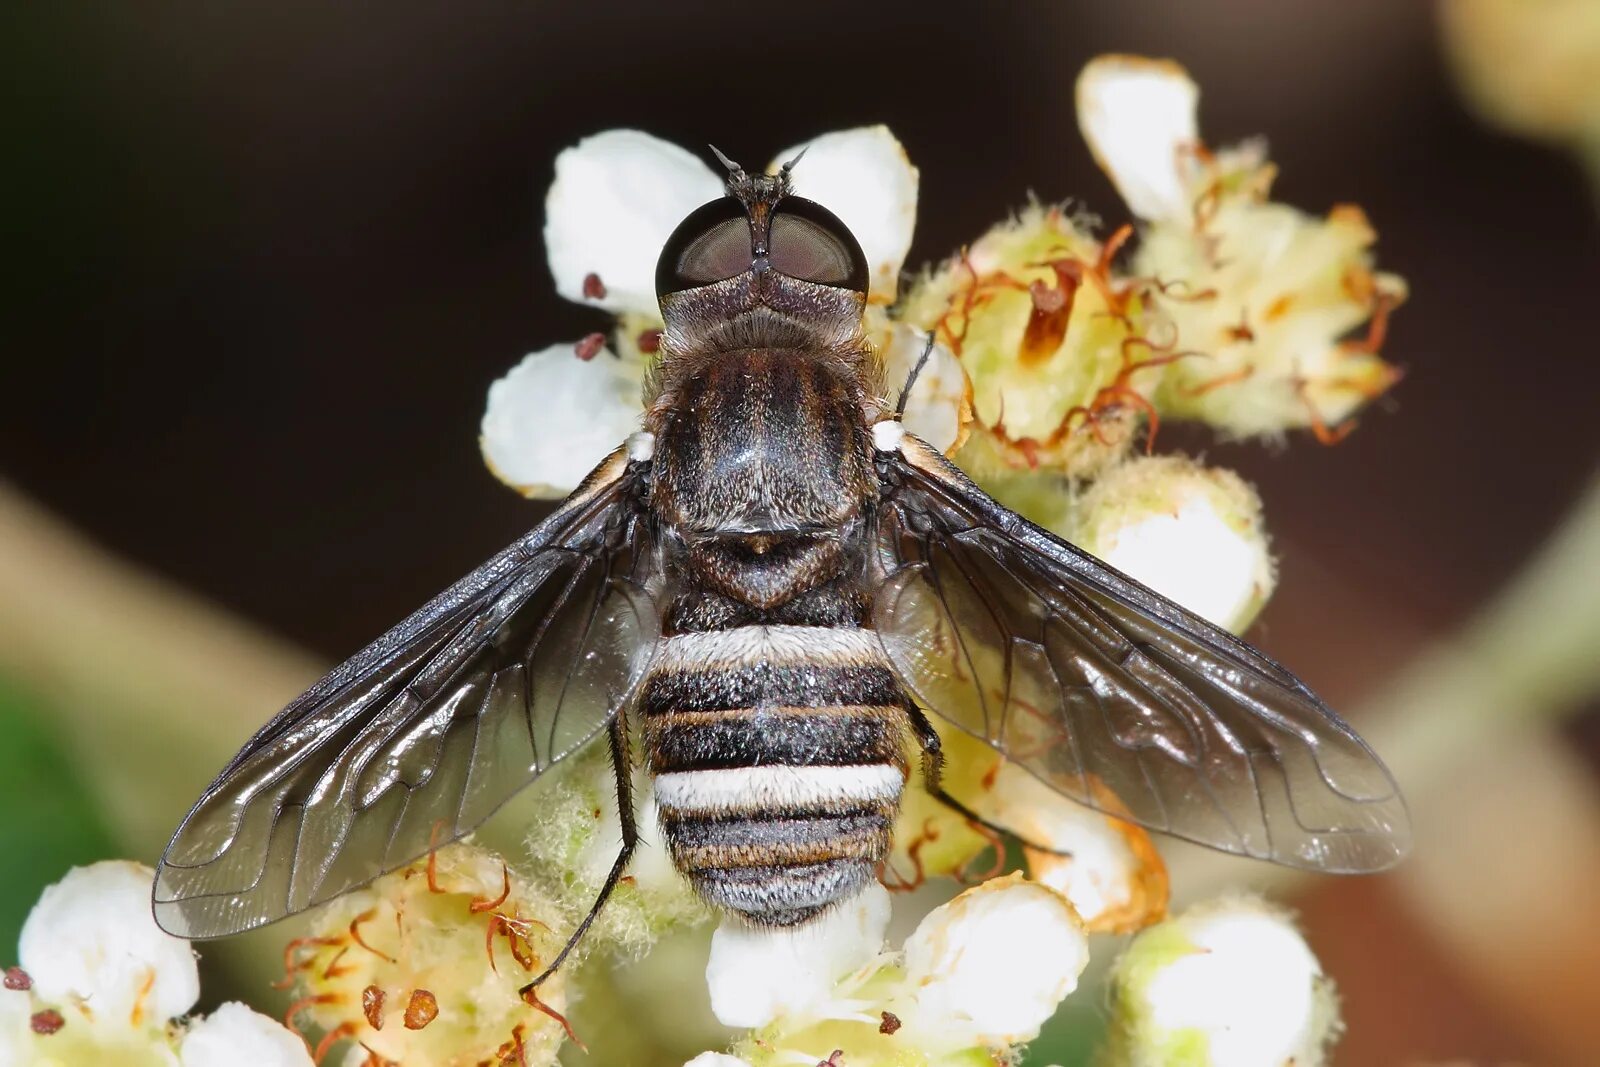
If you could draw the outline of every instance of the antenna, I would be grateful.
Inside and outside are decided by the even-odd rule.
[[[903,417],[910,393],[916,381],[930,357],[935,344],[936,332],[931,329],[927,336],[927,340],[919,359],[910,373],[902,390],[896,409],[895,418],[899,421]]]

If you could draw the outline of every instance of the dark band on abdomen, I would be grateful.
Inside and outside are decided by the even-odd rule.
[[[671,712],[650,725],[655,772],[705,770],[770,764],[835,766],[866,762],[896,763],[903,756],[902,711],[897,708],[851,706],[820,709],[810,707]]]

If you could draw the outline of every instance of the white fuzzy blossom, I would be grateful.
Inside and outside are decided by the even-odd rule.
[[[1288,915],[1256,898],[1241,897],[1198,906],[1167,922],[1140,932],[1114,967],[1112,1064],[1143,1067],[1169,1063],[1180,1054],[1197,1067],[1316,1067],[1324,1062],[1326,1050],[1338,1028],[1333,987]]]
[[[65,1067],[95,1063],[173,1067],[211,1067],[247,1063],[255,1067],[311,1067],[311,1058],[303,1041],[276,1021],[239,1004],[226,1004],[206,1018],[183,1020],[199,997],[199,974],[189,942],[166,934],[155,925],[149,903],[154,871],[131,861],[107,861],[71,870],[61,881],[47,888],[25,921],[18,947],[19,964],[0,991],[0,1066]]]
[[[1031,1041],[1064,998],[1073,992],[1090,956],[1082,921],[1065,897],[1048,887],[1017,875],[987,880],[929,914],[905,942],[904,1028],[917,1036],[920,1048],[1006,1047]]]
[[[1242,633],[1268,599],[1275,584],[1275,567],[1262,523],[1260,500],[1254,489],[1230,471],[1204,467],[1180,455],[1131,459],[1098,479],[1079,502],[1073,540],[1109,564],[1223,628]]]
[[[760,1028],[783,1016],[798,1021],[828,1014],[838,983],[847,975],[876,958],[881,949],[890,916],[889,893],[875,884],[854,898],[827,911],[816,920],[795,928],[761,928],[730,915],[714,933],[706,974],[714,1013],[727,1026]]]
[[[1165,915],[1168,897],[1167,872],[1147,833],[1131,823],[1062,798],[1038,778],[1012,763],[1002,763],[994,777],[994,787],[982,796],[978,811],[1013,829],[1025,843],[1024,850],[1030,877],[1062,894],[1071,903],[1088,929],[1094,932],[1120,932],[1135,930]]]
[[[257,1067],[267,1067],[309,1064],[310,1060],[303,1040],[275,1020],[261,1014],[240,1003],[230,1002],[222,1005],[210,1015],[197,1021],[184,1033],[179,1046],[180,1067],[236,1067],[247,1064]]]

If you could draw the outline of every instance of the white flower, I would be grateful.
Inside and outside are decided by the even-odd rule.
[[[881,950],[890,912],[889,895],[881,886],[873,885],[856,897],[825,912],[820,918],[796,928],[769,929],[752,926],[733,916],[724,920],[713,936],[707,974],[713,1012],[726,1026],[761,1027],[778,1018],[803,1019],[825,1012],[841,979],[874,959]]]
[[[929,914],[905,943],[905,972],[909,1001],[900,1013],[906,1034],[925,1049],[1006,1046],[1031,1040],[1065,997],[1073,991],[1090,955],[1081,920],[1065,898],[1053,890],[1015,874],[986,881]]]
[[[480,438],[485,460],[496,476],[529,497],[561,498],[639,423],[642,379],[660,321],[654,288],[655,263],[670,233],[693,208],[724,195],[724,177],[688,151],[637,130],[612,130],[590,137],[561,153],[546,201],[547,259],[559,293],[569,299],[601,308],[620,317],[611,348],[600,346],[601,335],[534,353],[492,388]],[[793,172],[796,194],[818,201],[841,217],[860,242],[871,269],[870,299],[877,304],[892,302],[914,226],[918,176],[901,146],[885,126],[872,126],[826,134],[776,156],[770,170],[805,153]]]
[[[1275,568],[1262,525],[1260,500],[1255,491],[1232,471],[1204,467],[1182,456],[1133,458],[1102,476],[1081,498],[1073,540],[1105,562],[1223,628],[1242,633],[1269,597],[1275,585]]]
[[[1287,915],[1261,900],[1242,897],[1200,906],[1138,935],[1116,965],[1113,980],[1113,1064],[1150,1065],[1165,1063],[1181,1048],[1190,1062],[1206,1067],[1313,1067],[1324,1062],[1326,1048],[1338,1028],[1333,992],[1318,963]]]
[[[139,1026],[180,1016],[193,1007],[199,996],[198,968],[188,942],[165,933],[153,923],[150,900],[153,871],[130,861],[108,861],[71,870],[63,879],[45,890],[25,921],[19,941],[19,963],[33,981],[33,992],[43,1002],[80,1004],[99,1019],[120,1020]]]
[[[208,1067],[239,1063],[273,1067],[311,1067],[312,1060],[301,1040],[279,1023],[237,1004],[226,1005],[211,1017],[185,1025],[177,1019],[191,1009],[199,996],[198,969],[188,941],[161,932],[153,920],[149,898],[155,872],[139,863],[108,861],[70,871],[61,881],[46,889],[26,920],[19,943],[20,967],[8,974],[8,988],[0,992],[0,1067],[26,1064],[38,1067],[74,1067],[79,1064],[115,1063],[122,1067]]]
[[[180,1067],[236,1067],[247,1064],[251,1067],[312,1067],[312,1059],[303,1041],[275,1020],[252,1010],[242,1003],[224,1003],[211,1015],[192,1026],[183,1037],[179,1047]]]

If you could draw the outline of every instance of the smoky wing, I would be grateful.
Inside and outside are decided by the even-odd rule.
[[[632,697],[655,642],[657,618],[642,585],[649,554],[635,479],[619,451],[602,464],[580,490],[542,524],[322,679],[257,733],[210,786],[176,832],[158,868],[154,892],[155,917],[167,932],[190,938],[219,936],[249,929],[326,901],[469,831],[522,787],[595,736]]]
[[[1060,793],[1076,801],[1201,844],[1291,866],[1333,872],[1372,872],[1395,864],[1409,848],[1409,821],[1397,786],[1378,758],[1344,722],[1292,674],[1253,648],[997,504],[926,444],[906,435],[903,453],[888,458],[877,546],[886,575],[875,599],[875,623],[896,673],[918,703],[993,746]]]

